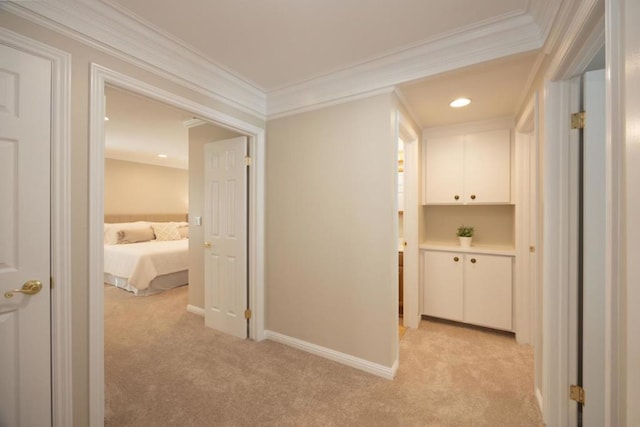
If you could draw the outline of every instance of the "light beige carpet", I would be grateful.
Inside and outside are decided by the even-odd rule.
[[[259,343],[233,338],[204,327],[202,318],[185,311],[187,303],[187,288],[183,287],[150,297],[135,297],[124,291],[109,286],[105,288],[105,326],[106,426],[479,426],[542,426],[541,417],[533,396],[532,351],[530,347],[517,345],[512,336],[433,321],[422,321],[419,330],[408,330],[400,344],[401,363],[397,378],[390,381],[269,341]]]

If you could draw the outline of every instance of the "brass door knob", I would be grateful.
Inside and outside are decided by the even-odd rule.
[[[458,258],[457,256],[453,258],[454,262],[458,262],[459,260],[459,256]]]
[[[469,197],[473,200],[477,199],[476,198],[476,195],[473,194]]]
[[[37,280],[31,280],[24,283],[21,289],[15,289],[11,291],[4,292],[4,297],[8,299],[13,297],[15,293],[22,293],[26,295],[33,295],[38,293],[42,288],[42,283]]]
[[[205,248],[211,248],[211,243],[209,242],[205,242],[204,245]]]
[[[459,200],[460,196],[459,195],[455,195],[454,198],[455,200]]]
[[[475,258],[471,258],[470,262],[474,264],[477,262]]]

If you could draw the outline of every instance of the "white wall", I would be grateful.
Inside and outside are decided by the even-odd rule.
[[[187,213],[189,204],[188,185],[188,170],[179,169],[105,158],[104,207],[105,214],[165,214]]]
[[[268,330],[386,366],[391,367],[397,358],[397,295],[398,277],[397,254],[397,218],[396,203],[397,145],[393,141],[391,94],[386,94],[270,121],[267,127],[267,315],[266,324]]]

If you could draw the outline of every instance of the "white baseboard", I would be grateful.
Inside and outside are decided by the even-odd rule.
[[[543,413],[544,415],[543,406],[543,397],[541,392],[539,388],[536,388],[535,392],[535,396],[539,407],[542,414]]]
[[[193,305],[189,304],[186,309],[188,312],[204,317],[205,314],[204,309]]]
[[[383,378],[392,380],[395,377],[399,364],[397,359],[391,367],[385,366],[343,353],[327,348],[291,337],[275,332],[266,330],[265,335],[267,339],[319,356],[369,373]]]

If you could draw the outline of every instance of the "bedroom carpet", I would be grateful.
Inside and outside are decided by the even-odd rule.
[[[105,289],[105,426],[473,426],[542,426],[541,416],[533,396],[533,360],[531,347],[517,345],[511,335],[424,319],[417,330],[408,329],[400,343],[400,368],[395,380],[390,381],[269,341],[259,343],[233,338],[204,327],[202,317],[186,312],[187,286],[148,297],[137,297],[108,285]]]

